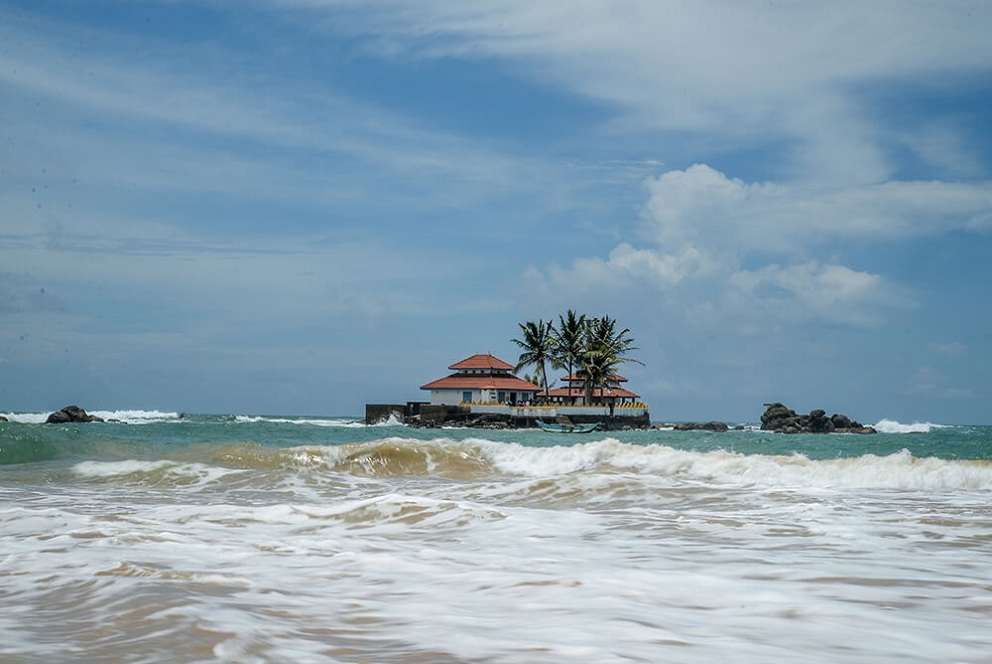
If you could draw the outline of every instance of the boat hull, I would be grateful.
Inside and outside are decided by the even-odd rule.
[[[596,430],[600,424],[597,423],[586,425],[574,425],[570,426],[557,424],[546,423],[540,420],[535,420],[535,424],[544,431],[554,433],[561,433],[576,434],[589,433]]]

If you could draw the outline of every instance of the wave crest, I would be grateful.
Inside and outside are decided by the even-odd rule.
[[[883,456],[868,454],[856,457],[817,460],[798,454],[783,456],[717,451],[700,452],[675,449],[662,445],[633,445],[609,438],[571,446],[535,447],[477,439],[459,442],[443,439],[428,441],[392,438],[371,442],[327,448],[307,448],[308,453],[321,455],[330,471],[372,476],[428,475],[462,480],[501,477],[551,478],[569,476],[625,474],[666,478],[673,481],[745,486],[920,490],[992,490],[992,463],[982,461],[948,460],[931,457],[915,457],[907,450]]]
[[[898,434],[923,433],[928,433],[935,429],[947,427],[944,425],[935,424],[928,422],[915,422],[911,424],[905,424],[894,420],[886,419],[882,419],[873,426],[879,433]]]
[[[239,415],[234,418],[237,423],[264,423],[304,425],[321,427],[340,428],[362,428],[367,427],[363,422],[348,418],[303,418],[305,417],[293,418]]]
[[[144,424],[179,420],[182,416],[176,412],[152,410],[128,410],[88,410],[88,414],[110,421],[122,422],[129,424]],[[53,411],[46,412],[20,413],[0,413],[11,422],[26,424],[44,424]]]
[[[646,483],[654,487],[685,485],[803,489],[942,491],[969,490],[992,491],[992,462],[918,457],[905,449],[888,455],[866,454],[854,457],[811,459],[803,455],[746,454],[727,450],[704,451],[682,450],[659,444],[637,445],[610,438],[567,446],[534,447],[482,439],[455,440],[444,438],[426,440],[392,437],[365,442],[336,445],[306,445],[279,449],[254,443],[235,443],[223,446],[208,445],[183,451],[178,457],[153,461],[87,461],[74,465],[75,474],[93,480],[179,485],[205,485],[236,472],[240,482],[270,486],[297,483],[301,478],[329,480],[330,476],[384,478],[418,477],[471,482],[512,482],[516,479],[577,482],[580,486],[630,485],[631,489]]]

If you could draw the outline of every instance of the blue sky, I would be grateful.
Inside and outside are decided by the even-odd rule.
[[[359,415],[365,403],[423,399],[417,386],[444,375],[449,364],[481,351],[515,361],[517,322],[557,316],[568,309],[619,318],[637,340],[639,364],[624,371],[658,420],[757,420],[767,401],[782,401],[802,412],[819,407],[860,419],[992,424],[992,305],[992,40],[992,4],[985,2],[732,2],[453,0],[44,1],[0,2],[0,411],[56,409],[73,402],[90,409],[138,408],[203,412]]]

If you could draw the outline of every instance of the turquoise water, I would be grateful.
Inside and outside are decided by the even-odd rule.
[[[413,440],[448,439],[458,441],[482,437],[536,447],[563,446],[608,436],[599,432],[565,440],[561,435],[532,430],[497,431],[453,428],[443,430],[390,426],[364,426],[357,417],[310,417],[203,415],[152,413],[125,423],[102,423],[59,425],[38,424],[41,414],[9,415],[26,421],[0,423],[0,460],[2,464],[64,460],[99,459],[120,457],[157,458],[187,452],[206,446],[248,442],[274,448],[307,445],[349,445],[397,435]],[[746,455],[801,455],[814,460],[855,457],[865,455],[888,456],[905,450],[915,457],[932,457],[948,460],[992,460],[992,426],[953,426],[924,424],[906,427],[911,433],[884,432],[872,435],[784,435],[761,431],[753,424],[743,424],[744,430],[720,432],[658,430],[609,432],[609,438],[635,446],[662,445],[676,449],[699,452],[730,451]]]

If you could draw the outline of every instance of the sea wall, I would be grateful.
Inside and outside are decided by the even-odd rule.
[[[602,430],[645,429],[652,427],[647,406],[631,407],[616,407],[611,415],[611,408],[602,406],[574,407],[546,407],[470,404],[446,405],[411,402],[404,405],[392,404],[366,404],[365,424],[373,425],[392,419],[416,427],[462,426],[484,428],[534,428],[538,419],[552,423],[563,414],[574,424],[586,424],[599,423]]]
[[[401,422],[404,421],[406,410],[406,405],[388,404],[366,404],[365,411],[365,425],[375,425],[393,419]]]
[[[450,406],[433,405],[421,407],[419,416],[407,418],[405,423],[414,427],[455,427],[460,426],[487,429],[503,429],[536,428],[536,420],[540,419],[553,422],[555,418],[539,417],[519,413],[499,412],[478,412],[467,406]],[[635,429],[647,429],[651,427],[650,416],[646,411],[639,415],[629,416],[615,416],[590,414],[569,416],[569,420],[576,425],[597,423],[602,431],[613,431]]]

